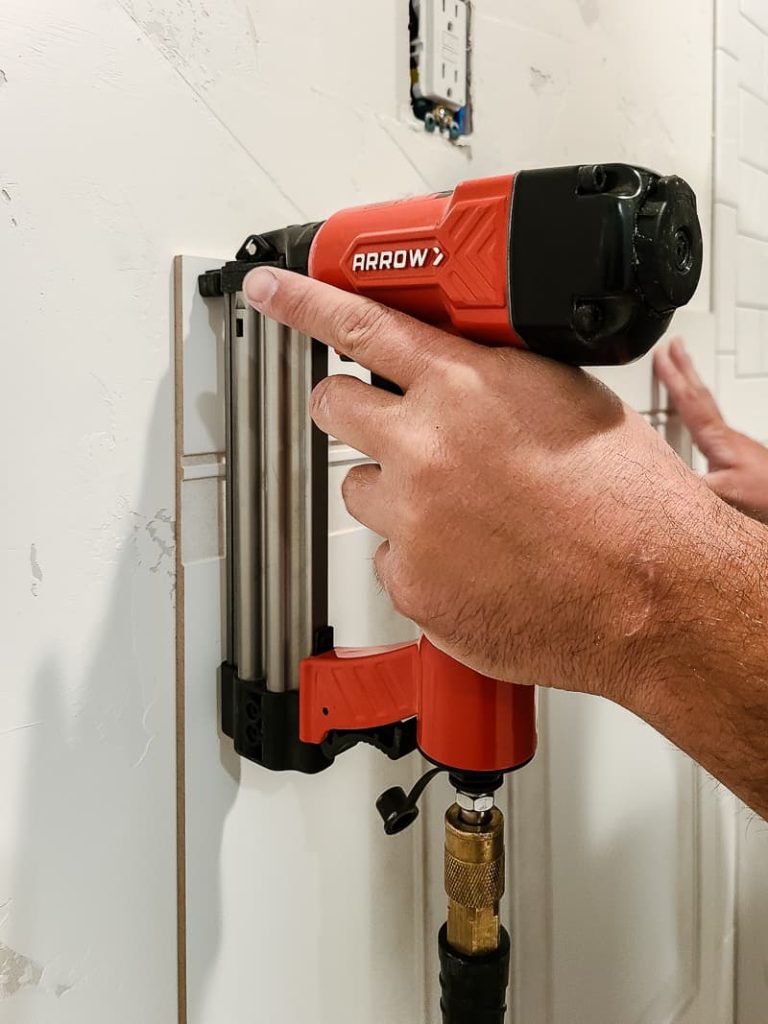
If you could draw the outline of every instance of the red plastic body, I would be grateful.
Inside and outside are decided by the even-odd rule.
[[[311,248],[308,268],[309,276],[344,289],[366,295],[422,320],[490,345],[526,346],[511,326],[509,307],[509,241],[514,175],[463,182],[452,192],[344,210],[332,215],[319,230]]]
[[[509,245],[514,175],[463,182],[452,192],[339,211],[322,224],[310,250],[308,275],[351,292],[366,295],[417,318],[490,345],[526,346],[511,326],[509,306]],[[335,651],[302,661],[300,688],[300,736],[305,742],[320,743],[330,730],[358,730],[418,717],[418,746],[430,760],[457,770],[487,772],[511,770],[532,759],[537,745],[534,688],[502,683],[465,668],[422,638],[420,642],[383,650]]]
[[[529,762],[537,747],[534,688],[493,680],[459,664],[423,638],[417,643],[370,651],[338,650],[302,661],[300,685],[300,737],[304,742],[320,743],[332,729],[357,730],[417,717],[418,748],[433,762],[458,770],[482,772],[507,771]]]

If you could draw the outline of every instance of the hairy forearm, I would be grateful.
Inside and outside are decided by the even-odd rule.
[[[689,536],[673,555],[668,586],[652,636],[648,636],[642,658],[644,666],[641,676],[612,697],[642,717],[719,779],[760,815],[768,820],[768,529],[719,503],[703,514]]]

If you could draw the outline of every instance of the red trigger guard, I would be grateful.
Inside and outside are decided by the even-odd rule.
[[[432,762],[457,770],[484,772],[507,771],[521,766],[533,758],[537,742],[534,687],[496,681],[458,663],[422,637],[419,641],[385,648],[339,649],[302,660],[300,670],[300,737],[303,742],[321,743],[331,730],[361,730],[417,717],[418,749]]]

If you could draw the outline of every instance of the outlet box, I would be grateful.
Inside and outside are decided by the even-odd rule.
[[[469,20],[466,0],[420,0],[419,32],[421,45],[419,78],[423,97],[457,110],[466,106],[468,87],[468,44]]]

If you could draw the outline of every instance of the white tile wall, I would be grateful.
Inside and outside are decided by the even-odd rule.
[[[749,237],[739,233],[737,243],[736,297],[739,306],[762,308],[768,307],[768,246],[765,241]]]
[[[740,161],[738,168],[738,228],[741,233],[764,240],[768,240],[768,174],[761,168]]]
[[[733,355],[721,354],[717,357],[718,365],[717,369],[719,381],[719,400],[727,411],[728,422],[734,427],[764,442],[768,440],[766,436],[764,415],[767,388],[764,375],[740,376],[736,370],[736,360]],[[765,1024],[765,1017],[755,1024]],[[768,983],[765,990],[768,999]]]
[[[738,235],[737,230],[737,208],[723,203],[715,202],[713,209],[713,254],[714,272],[713,279],[713,305],[717,326],[717,350],[723,352],[734,352],[736,347],[736,330],[735,325],[737,272],[736,268]],[[717,189],[717,178],[714,185]]]
[[[739,58],[740,84],[751,92],[758,96],[765,98],[766,84],[766,52],[768,45],[765,34],[752,22],[742,16],[739,21],[738,42],[739,48],[736,54]]]
[[[764,0],[741,0],[740,7],[740,11],[744,18],[749,20],[762,30],[764,34],[768,35],[768,3]]]
[[[736,326],[738,341],[736,356],[736,371],[740,376],[760,374],[762,370],[761,345],[763,341],[762,334],[765,311],[747,308],[739,308],[736,312]]]
[[[738,203],[739,181],[739,159],[740,155],[739,142],[739,65],[737,59],[729,53],[718,49],[715,56],[715,75],[718,86],[715,97],[715,131],[718,143],[715,149],[715,174],[718,190],[717,196],[720,201],[734,206]]]
[[[717,351],[735,358],[718,361],[718,392],[726,416],[755,424],[757,436],[768,437],[768,342],[765,312],[768,308],[768,0],[716,0],[714,195],[713,300],[717,321]],[[763,388],[755,378],[765,377]]]
[[[728,423],[764,442],[768,442],[768,0],[716,0],[714,191],[713,296],[718,336],[717,397]],[[747,828],[747,815],[736,820],[739,865],[736,899],[736,1024],[765,1024],[768,1001],[768,981],[763,953],[768,939],[768,895],[764,881],[764,867],[768,850],[768,839],[761,830]]]
[[[716,15],[715,38],[717,48],[729,53],[734,57],[738,55],[740,48],[739,36],[742,18],[738,3],[733,0],[716,0]]]
[[[715,128],[717,141],[716,156],[720,157],[720,149],[729,150],[732,138],[737,139],[738,155],[745,162],[768,171],[768,103],[745,91],[734,88],[733,93],[738,100],[739,112],[739,125],[728,123],[733,114],[730,108],[724,112],[722,133],[718,122]],[[716,69],[717,82],[725,82],[720,73],[720,64],[726,61],[732,65],[735,85],[736,81],[736,60],[729,55],[719,51],[717,55],[718,65]],[[718,83],[718,104],[720,101],[720,87]],[[729,87],[729,98],[732,94]]]

